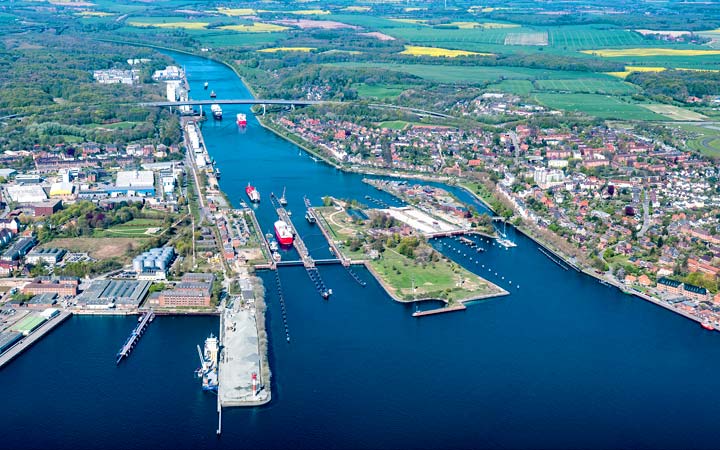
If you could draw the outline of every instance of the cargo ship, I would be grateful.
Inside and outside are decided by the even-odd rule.
[[[259,203],[260,201],[260,195],[257,189],[249,184],[246,188],[246,193],[252,203]]]
[[[223,113],[222,109],[219,104],[212,104],[211,107],[211,111],[214,119],[221,120],[222,118]]]
[[[236,119],[237,125],[243,127],[247,125],[247,120],[246,115],[242,113],[238,113],[236,116]]]
[[[211,334],[205,341],[204,348],[204,353],[198,344],[197,348],[200,359],[201,365],[196,371],[197,377],[202,379],[202,389],[208,391],[217,391],[218,387],[218,358],[219,350],[218,339]]]
[[[291,229],[287,223],[282,220],[277,220],[274,224],[275,233],[278,241],[281,245],[289,246],[293,244],[293,234]]]

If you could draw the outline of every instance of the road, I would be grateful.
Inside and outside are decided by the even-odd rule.
[[[649,200],[648,196],[647,191],[644,190],[642,194],[643,196],[643,224],[641,229],[637,235],[640,239],[648,230],[651,224],[649,210]]]

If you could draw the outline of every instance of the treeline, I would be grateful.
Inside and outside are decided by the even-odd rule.
[[[699,97],[720,95],[720,72],[667,70],[660,72],[633,72],[625,80],[641,86],[648,95],[664,97],[678,101],[685,102],[689,96]]]

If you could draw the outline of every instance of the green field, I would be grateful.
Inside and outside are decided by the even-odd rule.
[[[93,237],[115,237],[122,238],[133,237],[139,239],[153,237],[156,233],[147,233],[148,228],[161,228],[163,224],[162,220],[152,219],[132,219],[134,220],[102,230],[95,230]]]
[[[407,73],[421,77],[431,81],[450,84],[455,83],[480,84],[486,82],[498,82],[509,79],[529,80],[538,79],[562,79],[595,78],[607,79],[607,75],[582,72],[500,66],[448,66],[421,64],[371,63],[336,63],[332,66],[349,67],[359,67],[378,68]]]
[[[363,98],[372,98],[383,99],[395,97],[411,86],[401,85],[368,85],[363,83],[359,83],[352,86],[357,90],[359,96]]]
[[[705,155],[709,157],[720,158],[720,125],[703,127],[695,125],[683,125],[678,126],[677,128],[690,134],[691,136],[686,143],[688,148]]]
[[[394,130],[400,130],[404,129],[410,125],[410,122],[400,120],[396,120],[394,121],[386,121],[378,123],[378,127],[383,128]]]
[[[539,91],[560,91],[578,93],[588,93],[607,94],[626,95],[638,92],[640,90],[636,86],[618,79],[608,77],[607,79],[597,78],[590,79],[580,78],[572,80],[539,80],[534,83]]]
[[[532,82],[528,80],[505,80],[498,83],[487,86],[486,90],[491,91],[497,91],[515,94],[518,95],[529,95],[533,91],[534,87]]]
[[[655,121],[668,120],[663,116],[655,113],[637,104],[628,103],[624,102],[618,97],[595,94],[580,94],[536,93],[533,96],[537,102],[550,108],[583,113],[600,118],[606,119],[627,120],[644,120]]]

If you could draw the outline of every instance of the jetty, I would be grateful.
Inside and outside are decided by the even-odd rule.
[[[124,358],[128,357],[131,352],[148,326],[150,322],[154,319],[155,315],[152,309],[141,316],[137,325],[125,343],[117,354],[116,364],[119,364]]]

